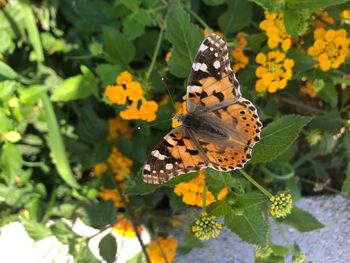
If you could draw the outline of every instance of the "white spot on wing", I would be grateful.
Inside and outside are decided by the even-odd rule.
[[[166,157],[167,159],[167,156],[162,154],[157,150],[155,150],[151,152],[151,155],[159,159],[160,160],[165,160]]]
[[[217,59],[213,64],[214,68],[218,69],[218,67],[219,69],[221,65],[219,61]]]
[[[208,48],[208,46],[204,44],[200,44],[202,45],[200,46],[199,50],[203,52],[204,51]]]
[[[203,63],[194,63],[192,64],[192,68],[194,71],[198,71],[200,70],[204,72],[208,71],[207,70],[207,65]]]
[[[165,167],[168,171],[169,170],[173,169],[173,164],[169,163],[168,164],[167,163]]]
[[[192,92],[202,92],[202,87],[201,86],[197,86],[193,85],[195,86],[189,86],[189,90]]]
[[[147,164],[144,166],[144,170],[151,171],[150,166],[151,165]]]

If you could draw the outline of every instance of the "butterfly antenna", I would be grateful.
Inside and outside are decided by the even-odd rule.
[[[175,109],[175,104],[173,98],[173,96],[170,89],[165,80],[164,77],[161,78],[163,82],[163,84],[166,88],[169,95],[171,101]]]

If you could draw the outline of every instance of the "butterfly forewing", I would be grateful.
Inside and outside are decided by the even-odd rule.
[[[240,97],[240,89],[239,84],[230,66],[230,61],[228,56],[228,52],[226,44],[224,40],[215,34],[207,36],[201,44],[192,66],[188,81],[187,94],[187,108],[188,112],[195,111],[197,108],[210,107],[219,103],[223,103],[232,101]]]

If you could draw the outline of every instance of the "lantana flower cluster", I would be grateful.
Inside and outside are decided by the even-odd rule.
[[[284,89],[292,76],[292,69],[294,65],[294,60],[286,57],[284,53],[277,51],[270,51],[267,55],[263,53],[259,53],[256,57],[256,62],[261,65],[257,67],[256,72],[256,76],[259,78],[256,83],[255,87],[257,92],[262,92],[267,90],[268,92],[273,93],[280,89]]]
[[[314,58],[319,64],[320,69],[323,71],[328,71],[332,68],[335,69],[339,67],[344,62],[346,58],[349,54],[349,40],[347,37],[347,32],[343,29],[335,30],[331,29],[326,31],[324,28],[319,28],[314,31],[314,42],[312,46],[308,50],[308,54]]]
[[[187,182],[183,182],[175,186],[174,191],[178,196],[182,196],[182,200],[185,204],[195,206],[202,207],[203,203],[203,194],[205,175],[205,170],[200,170],[198,177]],[[216,200],[213,194],[209,191],[206,191],[206,204],[207,206],[215,202]],[[228,190],[225,186],[219,193],[217,197],[217,200],[221,200],[228,194]]]
[[[231,51],[231,56],[233,57],[234,61],[233,67],[233,71],[236,73],[241,69],[245,68],[248,64],[249,62],[249,58],[245,55],[244,50],[246,47],[248,43],[246,38],[246,34],[243,32],[239,32],[236,37],[236,40],[239,46],[235,48]]]
[[[112,231],[124,237],[131,238],[135,237],[136,235],[132,223],[130,219],[126,218],[124,214],[119,214],[118,217],[118,222],[112,227]],[[140,232],[144,229],[143,228],[142,226],[138,226],[137,229],[138,232]]]
[[[128,71],[124,71],[118,75],[116,79],[116,84],[107,86],[105,90],[105,95],[110,101],[119,105],[126,105],[126,109],[121,111],[120,111],[119,115],[122,119],[127,120],[133,120],[137,119],[144,120],[148,122],[153,122],[156,118],[156,114],[158,109],[158,105],[155,101],[151,100],[146,100],[144,96],[144,92],[142,88],[141,83],[133,80],[132,75]]]
[[[291,36],[287,33],[284,23],[283,18],[283,14],[281,13],[274,13],[266,11],[265,12],[265,20],[262,21],[259,26],[264,31],[265,31],[268,38],[267,44],[270,49],[272,49],[276,48],[280,44],[283,51],[285,52],[289,50],[291,46],[292,42]]]
[[[177,242],[175,238],[171,236],[166,237],[166,238],[159,236],[158,236],[155,241],[154,241],[149,244],[147,248],[147,252],[152,263],[165,263],[165,262],[169,263],[173,262],[175,255],[177,247]]]

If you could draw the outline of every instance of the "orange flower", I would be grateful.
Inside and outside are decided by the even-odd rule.
[[[158,109],[158,105],[155,101],[151,100],[152,101],[144,101],[140,107],[140,115],[139,113],[140,119],[150,122],[155,120],[156,118],[156,113]]]
[[[128,71],[124,71],[122,72],[118,75],[116,79],[116,83],[119,85],[124,85],[131,82],[132,81],[132,77],[131,75]]]
[[[138,82],[132,81],[126,85],[126,93],[129,99],[134,102],[137,102],[143,98],[143,90],[140,83]]]
[[[160,236],[158,236],[155,241],[149,244],[147,248],[147,252],[150,258],[151,263],[163,263],[167,262],[169,263],[173,262],[175,255],[177,247],[177,243],[176,239],[171,236],[164,238]]]
[[[115,147],[113,147],[110,155],[108,158],[107,162],[108,164],[111,168],[114,174],[117,181],[122,181],[124,178],[124,176],[130,174],[131,170],[131,168],[133,165],[133,161],[127,157],[121,154],[119,150]]]
[[[119,194],[116,189],[110,189],[102,188],[100,192],[100,198],[103,200],[113,200],[116,207],[123,207],[123,203]],[[127,198],[129,197],[125,196],[126,199],[129,199]]]
[[[172,47],[166,54],[165,56],[165,60],[167,63],[170,59],[172,55],[173,49]]]
[[[140,115],[140,113],[138,109],[132,106],[127,106],[127,109],[123,111],[120,112],[120,117],[125,120],[139,119]]]
[[[316,94],[315,90],[310,82],[311,81],[307,81],[301,86],[300,93],[300,94],[305,96],[307,95],[311,97],[312,98],[313,98],[317,95]]]
[[[205,37],[209,36],[212,32],[213,34],[213,31],[211,29],[207,28],[205,28],[203,32]],[[215,31],[214,33],[221,37],[225,36],[224,35],[223,33],[219,31]]]
[[[94,175],[97,176],[98,176],[103,173],[107,171],[108,168],[106,164],[104,163],[98,163],[94,165]]]
[[[318,11],[320,12],[315,12],[315,15],[314,28],[323,28],[334,23],[334,19],[331,17],[329,15],[327,11]]]
[[[124,237],[131,238],[135,237],[136,235],[136,234],[133,227],[132,222],[123,215],[119,215],[118,218],[119,218],[117,223],[112,227],[112,231]],[[139,233],[143,230],[142,226],[138,226],[137,229],[137,230]]]
[[[108,128],[109,132],[108,139],[111,140],[117,139],[118,136],[121,135],[125,136],[126,138],[130,138],[132,134],[131,133],[129,127],[128,122],[124,120],[119,117],[115,117],[117,118],[112,118],[108,119]]]
[[[125,90],[122,86],[118,85],[110,85],[106,87],[105,92],[106,97],[111,101],[117,104],[119,104],[121,105],[126,103],[127,95]]]

